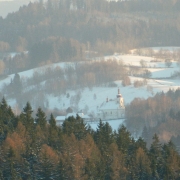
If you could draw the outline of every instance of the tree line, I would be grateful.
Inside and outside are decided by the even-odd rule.
[[[125,179],[129,180],[140,179],[179,179],[180,169],[180,157],[171,141],[165,144],[161,144],[157,135],[155,134],[150,148],[146,148],[146,142],[141,138],[135,140],[125,126],[121,126],[117,131],[113,131],[111,127],[108,123],[99,122],[96,130],[94,130],[82,120],[79,116],[75,117],[70,117],[63,122],[61,126],[56,126],[56,122],[52,114],[48,118],[41,108],[38,108],[34,118],[32,115],[33,111],[30,104],[27,103],[20,115],[16,116],[3,98],[0,105],[0,123],[1,127],[0,132],[0,178],[3,179],[74,179],[97,179],[102,180],[106,179],[110,180]]]
[[[28,101],[35,107],[42,106],[40,107],[45,107],[46,97],[48,95],[61,96],[59,95],[65,94],[69,90],[74,90],[86,88],[92,88],[96,86],[99,86],[103,84],[108,84],[113,81],[122,79],[127,73],[127,71],[121,62],[109,60],[107,61],[99,61],[79,62],[66,63],[62,68],[57,65],[57,67],[40,68],[33,73],[32,77],[26,78],[21,77],[18,73],[15,74],[11,81],[3,86],[2,91],[3,94],[10,98],[15,98],[18,105],[22,108],[22,104],[24,104]]]
[[[146,99],[135,98],[126,108],[126,120],[128,129],[133,133],[137,133],[138,135],[141,131],[144,138],[149,143],[147,144],[151,144],[151,140],[154,133],[157,133],[161,141],[166,142],[170,140],[172,138],[177,145],[178,146],[180,145],[178,141],[179,137],[180,119],[180,110],[179,112],[180,106],[180,89],[174,90],[170,90],[166,93],[162,92],[157,94],[153,97]]]
[[[60,61],[83,60],[85,57],[85,51],[94,51],[105,54],[109,54],[115,52],[127,52],[131,49],[140,47],[155,46],[179,46],[179,37],[180,32],[179,27],[179,1],[139,1],[108,2],[103,0],[90,0],[62,1],[50,0],[46,3],[40,2],[31,3],[27,6],[21,7],[18,12],[12,13],[5,18],[0,18],[1,33],[0,34],[0,52],[21,52],[28,51],[27,57],[23,57],[24,62],[20,56],[10,61],[11,67],[18,68],[22,70],[27,69],[33,66],[41,65],[48,61],[55,62]],[[77,10],[73,11],[69,8],[72,2],[77,5]]]

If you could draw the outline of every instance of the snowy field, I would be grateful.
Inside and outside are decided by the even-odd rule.
[[[132,54],[137,52],[137,50],[140,50],[142,52],[146,52],[150,50],[151,50],[157,53],[157,52],[162,51],[168,51],[172,52],[179,51],[180,49],[180,47],[172,46],[169,46],[165,47],[151,47],[138,49],[134,49],[130,51]]]
[[[111,126],[113,130],[117,131],[119,127],[123,124],[125,120],[123,119],[119,119],[115,120],[103,121],[103,123],[104,123],[108,122],[110,126]],[[91,127],[93,130],[97,130],[98,126],[98,123],[89,123]]]
[[[144,79],[140,77],[129,76],[132,84],[129,86],[123,87],[121,81],[115,81],[117,87],[95,87],[90,89],[88,88],[80,89],[76,91],[68,91],[65,93],[69,93],[70,97],[69,98],[64,94],[60,96],[56,97],[49,95],[48,94],[47,99],[49,104],[49,108],[52,109],[56,108],[60,110],[64,110],[71,106],[75,106],[77,109],[77,111],[81,111],[86,112],[95,116],[98,110],[102,103],[106,101],[106,98],[113,99],[116,97],[118,88],[119,88],[123,97],[124,97],[125,105],[129,104],[135,98],[142,98],[146,99],[146,98],[154,96],[158,92],[162,92],[162,91],[166,92],[170,89],[176,89],[180,87],[180,79],[174,79],[171,77],[175,72],[179,72],[180,68],[176,62],[172,61],[171,65],[170,67],[166,67],[164,60],[158,60],[158,62],[154,62],[152,57],[142,56],[131,54],[124,55],[116,54],[111,56],[107,56],[100,58],[92,59],[95,61],[101,61],[105,60],[112,59],[119,61],[121,61],[126,65],[132,66],[141,67],[140,63],[143,59],[146,67],[143,67],[151,72],[151,75],[149,79],[146,78],[147,84],[141,87],[135,88],[133,84],[136,80],[143,81]],[[55,63],[57,64],[48,65],[43,67],[37,68],[22,72],[18,72],[21,78],[28,78],[33,76],[34,72],[42,72],[48,67],[54,68],[58,66],[62,68],[70,65],[71,66],[76,65],[72,63]],[[5,83],[9,84],[15,75],[13,74],[0,81],[0,89]],[[71,97],[75,96],[78,92],[82,95],[78,104],[72,104]],[[112,125],[113,129],[117,128],[122,122],[122,120],[108,122]],[[7,99],[8,103],[13,107],[16,105],[16,101],[13,99]],[[91,124],[92,128],[96,128],[97,124]]]

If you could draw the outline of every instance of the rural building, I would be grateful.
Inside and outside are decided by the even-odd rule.
[[[115,99],[113,99],[109,100],[107,97],[106,102],[103,103],[98,110],[97,117],[98,119],[105,120],[122,119],[125,117],[125,111],[124,100],[121,94],[120,95],[120,91],[118,88],[118,93]]]

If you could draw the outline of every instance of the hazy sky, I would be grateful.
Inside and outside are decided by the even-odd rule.
[[[30,0],[4,0],[0,0],[0,16],[5,17],[8,15],[6,14],[13,12],[18,11],[19,7],[23,5],[27,5],[30,1]],[[32,2],[36,0],[31,0],[31,1]]]

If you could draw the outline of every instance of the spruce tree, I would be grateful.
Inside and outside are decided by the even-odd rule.
[[[18,179],[18,174],[15,168],[16,164],[15,159],[15,153],[13,148],[11,147],[10,147],[7,152],[6,156],[6,160],[4,164],[4,171],[3,175],[4,179],[10,179],[14,180]]]
[[[56,170],[57,171],[57,175],[59,179],[63,180],[66,179],[66,170],[64,165],[63,164],[62,160],[60,160]]]
[[[100,163],[102,168],[101,172],[103,176],[104,174],[104,179],[110,179],[111,169],[111,159],[110,152],[109,148],[111,144],[115,141],[114,138],[114,134],[110,125],[106,122],[107,123],[102,123],[102,122],[100,119],[97,130],[94,134],[94,140],[98,147],[100,151],[103,156],[103,160],[102,158]],[[97,162],[97,166],[99,166],[99,162]]]
[[[51,113],[49,121],[48,133],[49,131],[48,138],[48,142],[49,146],[54,147],[52,148],[58,149],[58,144],[57,146],[58,138],[58,129],[56,125],[56,121],[53,115]]]
[[[43,156],[40,161],[40,165],[39,163],[41,170],[39,174],[38,173],[39,179],[47,180],[52,179],[58,179],[57,174],[57,173],[56,169],[55,164],[53,164],[50,160],[48,156],[44,155]]]
[[[1,168],[0,170],[0,179],[3,180],[4,180],[3,174]]]
[[[12,132],[14,128],[17,124],[17,121],[14,115],[10,106],[8,106],[6,101],[5,98],[3,98],[0,105],[0,142],[2,142],[6,137],[8,132]]]
[[[25,172],[25,177],[28,179],[38,179],[35,177],[39,177],[38,176],[36,172],[38,169],[37,170],[38,164],[38,160],[37,155],[34,148],[33,147],[31,143],[26,143],[26,150],[24,154],[22,156],[24,160],[24,162],[25,168],[24,166]]]
[[[38,124],[40,126],[42,130],[46,130],[45,129],[47,121],[46,120],[46,116],[44,112],[43,112],[41,108],[38,108],[36,115],[35,121],[37,126]]]
[[[32,113],[33,111],[31,106],[29,102],[28,101],[26,105],[23,110],[23,111],[20,115],[20,120],[27,129],[29,130],[31,130],[29,129],[34,130],[34,119],[32,117]]]
[[[73,133],[78,140],[85,138],[88,132],[87,126],[86,125],[83,120],[84,119],[81,119],[77,114],[76,118],[72,116],[67,119],[63,122],[62,127],[63,133],[70,135]]]
[[[12,83],[12,87],[13,89],[14,95],[21,94],[22,90],[22,83],[20,77],[20,76],[17,72],[14,76]]]
[[[163,162],[164,160],[162,171],[160,175],[161,178],[164,179],[175,179],[179,178],[180,170],[179,165],[180,167],[180,157],[178,153],[175,148],[174,143],[173,145],[172,141],[167,142],[169,143],[163,145],[162,150]]]
[[[162,153],[161,149],[162,151],[162,146],[157,135],[158,134],[154,134],[153,139],[153,141],[150,148],[149,152],[151,163],[152,174],[153,178],[158,179],[160,178],[160,175],[162,171],[163,163],[162,154],[160,153]]]
[[[129,131],[128,131],[124,125],[122,125],[118,130],[116,137],[116,142],[120,151],[123,153],[127,153],[128,148],[130,145],[132,141],[131,135]]]
[[[135,146],[138,148],[136,149],[141,148],[147,153],[147,150],[148,152],[146,145],[146,143],[141,137],[139,138],[138,139],[135,143]]]

